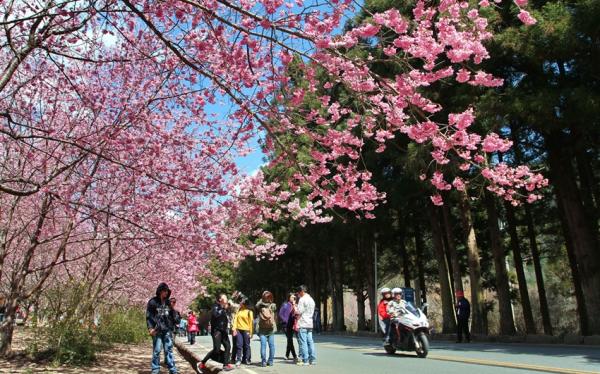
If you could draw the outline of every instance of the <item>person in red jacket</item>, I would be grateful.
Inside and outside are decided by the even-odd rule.
[[[188,331],[188,341],[190,345],[196,344],[195,343],[195,337],[199,330],[198,326],[198,322],[195,314],[194,311],[190,311],[188,315],[188,323],[187,327]]]
[[[378,311],[380,327],[385,337],[385,343],[388,343],[389,339],[390,316],[387,312],[387,306],[388,302],[392,299],[392,296],[390,288],[385,287],[380,290],[382,297],[378,305]]]

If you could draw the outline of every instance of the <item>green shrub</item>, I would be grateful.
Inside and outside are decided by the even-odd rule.
[[[47,351],[42,354],[49,355],[54,363],[59,364],[85,365],[90,363],[95,360],[99,348],[94,341],[94,333],[92,329],[85,326],[79,321],[65,319],[54,323],[44,329],[47,342]]]
[[[97,333],[98,340],[103,343],[108,344],[116,343],[133,344],[138,344],[148,339],[148,335],[146,327],[145,314],[141,309],[133,308],[121,308],[116,310],[112,309],[111,311],[101,315],[100,321]]]

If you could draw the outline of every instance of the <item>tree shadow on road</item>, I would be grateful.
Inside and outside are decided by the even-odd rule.
[[[481,352],[516,355],[535,355],[559,358],[570,358],[576,360],[579,358],[583,361],[594,364],[600,363],[600,347],[596,346],[588,346],[554,345],[550,344],[544,345],[539,345],[519,343],[478,343],[478,342],[458,344],[449,341],[431,340],[431,353],[436,353],[436,350],[446,351],[444,353],[456,352],[466,356],[471,352],[481,353]],[[343,349],[358,349],[362,348],[377,349],[381,349],[381,352],[364,354],[387,356],[383,349],[381,340],[376,338],[361,338],[341,336],[321,335],[316,338],[316,344],[327,344],[338,345]]]

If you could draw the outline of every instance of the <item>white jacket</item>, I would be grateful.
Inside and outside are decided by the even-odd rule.
[[[297,312],[299,316],[298,325],[299,328],[312,329],[313,327],[313,318],[315,307],[315,302],[309,294],[305,293],[298,301]]]

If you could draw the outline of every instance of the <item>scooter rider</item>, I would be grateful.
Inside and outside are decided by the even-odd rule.
[[[391,319],[392,323],[396,323],[398,318],[403,314],[407,313],[406,306],[407,305],[406,301],[402,299],[403,293],[403,289],[396,287],[391,290],[393,298],[387,305],[387,312]]]
[[[389,302],[390,302],[392,298],[392,294],[390,288],[385,287],[380,290],[382,297],[378,305],[378,311],[380,327],[382,332],[384,332],[385,342],[386,343],[390,342],[389,341],[390,321],[390,317],[387,311],[387,306]]]

